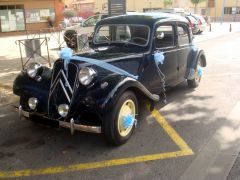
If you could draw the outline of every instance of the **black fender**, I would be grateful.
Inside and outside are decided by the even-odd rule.
[[[26,71],[22,71],[16,78],[14,81],[13,86],[13,93],[19,96],[20,98],[20,103],[22,106],[24,110],[28,110],[28,104],[27,106],[28,98],[33,97],[35,97],[39,99],[41,103],[39,105],[39,112],[46,112],[48,95],[51,81],[51,69],[44,67],[43,66],[43,70],[41,74],[42,79],[40,82],[36,81],[36,79],[31,78],[27,75]]]
[[[155,94],[153,94],[142,84],[137,80],[133,78],[129,77],[123,77],[109,93],[105,100],[101,106],[107,111],[113,107],[115,103],[118,99],[125,91],[130,90],[136,95],[138,99],[142,99],[146,98],[153,104],[158,101],[159,101],[159,96]]]
[[[198,61],[200,60],[201,62],[202,67],[206,67],[207,63],[206,61],[206,57],[204,51],[202,49],[194,48],[193,48],[191,52],[189,54],[188,60],[186,73],[185,76],[186,79],[191,79],[192,77],[192,72],[195,71]]]
[[[159,96],[151,93],[148,89],[137,80],[133,78],[128,76],[124,76],[117,74],[112,74],[103,78],[99,77],[100,79],[96,80],[93,86],[89,88],[85,87],[79,87],[75,94],[74,99],[71,104],[69,116],[70,118],[76,116],[84,111],[88,112],[92,112],[96,114],[101,118],[106,115],[114,106],[116,102],[119,98],[125,91],[129,90],[133,91],[140,100],[145,98],[149,100],[153,106],[154,102],[159,101]]]

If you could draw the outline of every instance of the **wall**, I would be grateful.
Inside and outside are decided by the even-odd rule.
[[[54,9],[54,12],[56,8],[56,4],[60,1],[58,0],[1,0],[0,3],[0,5],[24,5],[24,10],[28,9],[45,9],[43,8],[50,9]],[[39,22],[37,23],[26,23],[26,30],[31,30],[29,31],[35,30],[39,30],[44,28],[48,28],[48,23],[46,22]],[[0,32],[0,35],[4,35],[4,36],[17,34],[21,34],[24,32]],[[56,24],[58,24],[57,21]],[[57,20],[59,20],[58,18]],[[25,14],[26,16],[26,13]]]
[[[127,2],[127,11],[135,11],[142,12],[144,8],[163,8],[163,0],[126,0]],[[210,1],[211,0],[206,0],[198,4],[197,9],[197,13],[200,14],[205,11],[204,17],[205,16],[210,16],[212,20],[217,19],[215,20],[220,20],[222,15],[222,6],[223,0],[215,0],[216,2],[216,7],[208,8],[208,1]],[[191,2],[190,0],[173,0],[173,7],[176,7],[183,8],[188,12],[194,12],[194,6]],[[95,4],[94,12],[107,12],[107,9],[104,9],[104,4],[107,4],[108,0],[94,0]],[[225,7],[235,7],[236,5],[236,0],[226,0]],[[235,15],[224,15],[224,20],[229,21],[235,20],[234,19]],[[236,21],[239,21],[239,17],[240,15],[236,15]],[[240,0],[237,6],[240,7]],[[72,0],[67,0],[70,1]]]
[[[146,8],[150,8],[148,9],[155,8],[163,8],[163,1],[161,0],[126,0],[127,2],[126,7],[127,5],[127,11],[132,11],[143,12],[143,9]],[[106,5],[108,2],[108,0],[95,0],[95,12],[106,12],[106,9],[103,9],[104,6],[107,7]]]

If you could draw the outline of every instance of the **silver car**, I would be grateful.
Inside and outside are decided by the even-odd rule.
[[[77,37],[76,39],[77,34],[88,34],[86,35],[91,36],[94,31],[94,26],[95,28],[96,23],[102,19],[106,18],[109,15],[105,14],[97,14],[99,15],[95,15],[88,18],[82,23],[80,23],[74,26],[67,27],[65,30],[64,36],[64,40],[69,48],[76,49],[77,47]]]

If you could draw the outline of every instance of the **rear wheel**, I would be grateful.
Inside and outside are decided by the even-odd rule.
[[[194,79],[188,80],[187,81],[189,88],[194,88],[198,87],[201,80],[202,74],[202,70],[201,59],[199,59],[195,70]]]
[[[138,106],[137,99],[134,93],[130,91],[125,91],[117,101],[114,106],[111,112],[110,111],[106,118],[104,118],[103,127],[104,136],[108,143],[115,145],[120,145],[125,143],[131,136],[133,132],[135,124],[136,115],[138,112]]]

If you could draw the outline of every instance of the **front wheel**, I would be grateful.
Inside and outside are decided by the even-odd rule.
[[[125,143],[131,136],[135,127],[136,115],[138,112],[138,106],[137,99],[134,93],[130,91],[127,91],[122,94],[113,107],[112,111],[108,113],[104,119],[103,126],[103,131],[106,141],[114,145],[120,145]]]
[[[190,88],[194,88],[198,87],[201,80],[202,74],[203,74],[202,69],[201,59],[199,59],[195,70],[194,78],[195,79],[187,80],[188,86]]]

